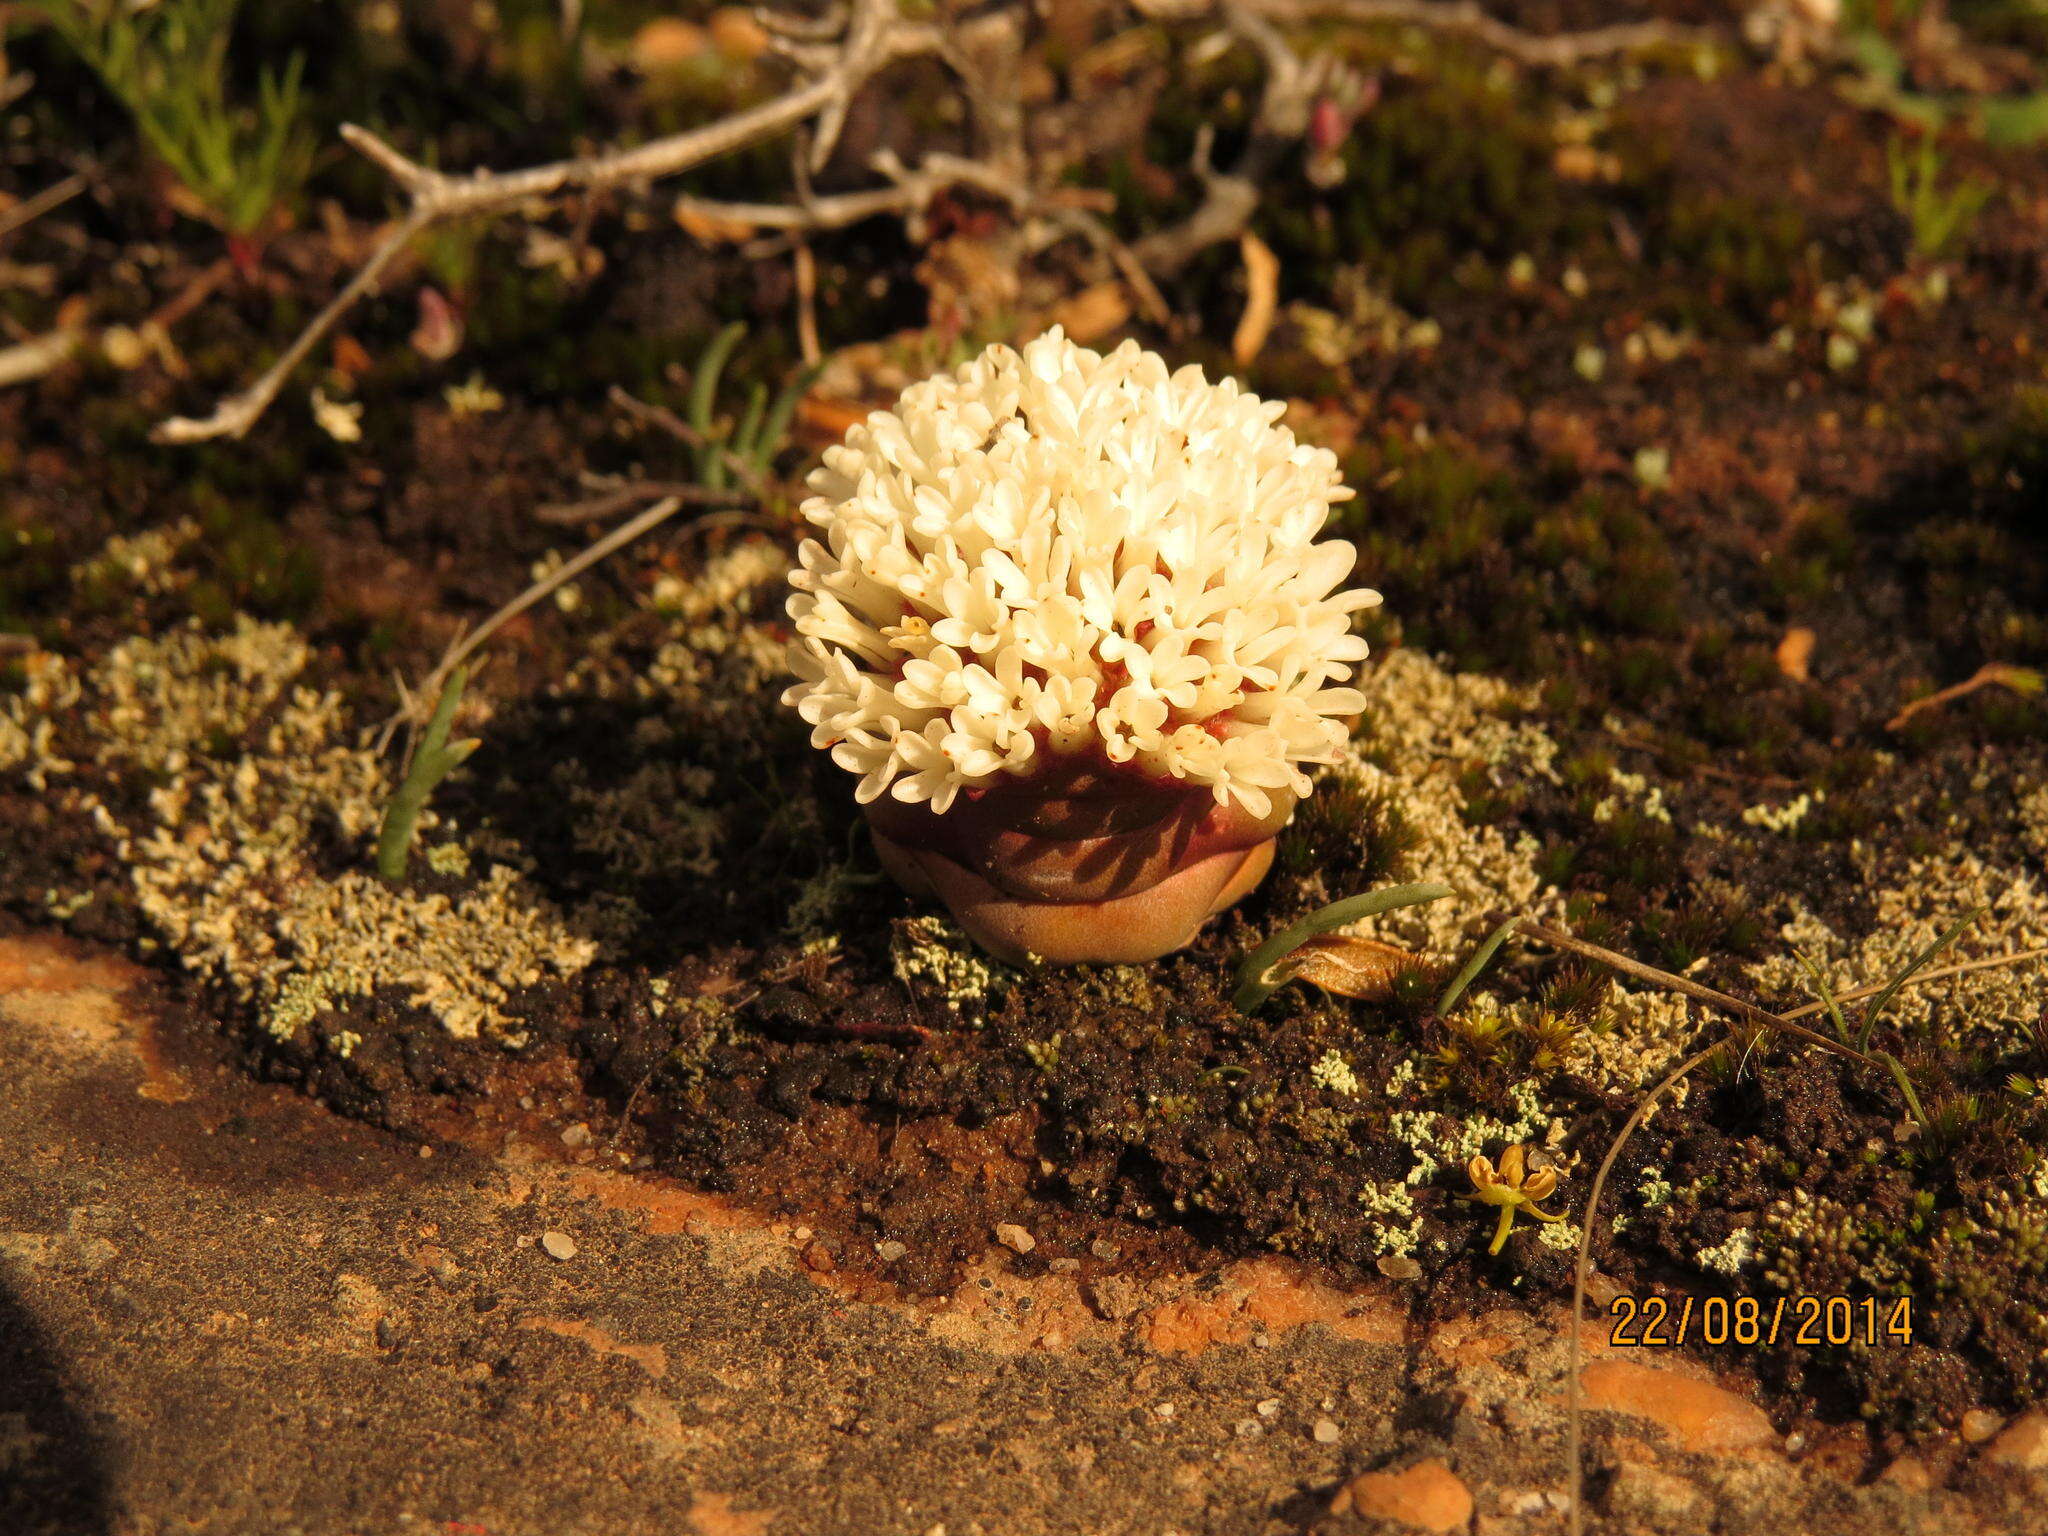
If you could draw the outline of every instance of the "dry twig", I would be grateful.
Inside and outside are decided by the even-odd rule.
[[[55,330],[0,349],[0,389],[42,377],[64,363],[86,341],[88,333],[81,327],[61,326]]]
[[[1527,65],[1564,66],[1626,50],[1696,41],[1706,34],[1653,21],[1545,37],[1502,23],[1471,0],[1138,0],[1138,9],[1157,20],[1186,21],[1221,15],[1230,33],[1266,59],[1267,79],[1244,151],[1228,172],[1212,167],[1206,134],[1195,157],[1204,197],[1188,219],[1127,248],[1095,213],[1055,200],[1056,171],[1040,167],[1034,184],[1022,104],[1016,89],[1027,23],[1023,4],[995,4],[966,19],[941,24],[906,21],[896,0],[851,0],[845,20],[771,14],[762,17],[779,52],[808,78],[777,97],[708,124],[638,146],[512,171],[450,175],[419,164],[360,126],[344,126],[343,138],[393,177],[410,202],[346,285],[248,388],[223,400],[206,417],[175,417],[157,426],[157,441],[183,443],[245,434],[279,394],[288,378],[413,240],[428,228],[465,217],[499,213],[528,202],[651,182],[806,123],[812,127],[808,167],[820,169],[837,144],[850,103],[871,77],[898,60],[938,54],[952,70],[971,110],[977,154],[927,157],[915,170],[882,167],[892,185],[816,198],[805,185],[795,204],[679,201],[678,214],[781,231],[792,238],[890,213],[915,219],[947,185],[972,185],[1059,229],[1082,236],[1111,259],[1150,319],[1165,325],[1172,317],[1154,279],[1175,275],[1205,248],[1240,237],[1257,209],[1263,184],[1307,129],[1318,100],[1353,82],[1348,66],[1330,57],[1305,59],[1290,47],[1276,25],[1326,18],[1407,24],[1466,34]]]
[[[1837,1054],[1846,1055],[1866,1065],[1879,1065],[1869,1054],[1795,1022],[1793,1016],[1779,1014],[1675,974],[1640,962],[1619,952],[1589,942],[1558,929],[1524,918],[1516,925],[1520,932],[1533,940],[1595,960],[1634,979],[1681,994],[1723,1010],[1751,1024],[1793,1033]]]
[[[1660,21],[1647,21],[1552,35],[1530,33],[1494,17],[1472,0],[1163,0],[1135,0],[1140,10],[1158,21],[1187,21],[1219,14],[1229,32],[1262,55],[1268,75],[1244,151],[1227,173],[1212,166],[1208,134],[1199,137],[1193,166],[1204,187],[1203,201],[1185,221],[1142,239],[1135,248],[1146,270],[1162,278],[1174,275],[1208,247],[1237,239],[1256,211],[1265,184],[1292,145],[1304,138],[1318,99],[1346,94],[1348,67],[1331,58],[1304,59],[1289,46],[1277,27],[1331,19],[1362,23],[1396,23],[1467,35],[1527,66],[1565,67],[1618,53],[1704,42],[1713,34]]]
[[[854,0],[843,31],[833,43],[786,43],[784,49],[810,71],[810,79],[769,101],[693,129],[637,146],[515,171],[448,175],[415,162],[369,131],[346,124],[341,133],[351,145],[385,170],[408,196],[411,204],[351,280],[249,388],[221,402],[208,417],[165,420],[153,434],[159,442],[184,443],[244,434],[272,402],[292,372],[414,238],[430,227],[473,215],[494,213],[566,192],[589,192],[673,176],[708,160],[814,119],[813,165],[820,165],[835,145],[850,101],[871,76],[895,61],[936,51],[941,37],[934,28],[901,20],[894,0]]]
[[[1255,0],[1261,13],[1274,22],[1293,23],[1330,19],[1367,23],[1393,23],[1467,35],[1524,66],[1565,68],[1617,54],[1698,45],[1714,41],[1714,33],[1661,20],[1625,23],[1551,35],[1530,32],[1499,19],[1474,0]]]
[[[696,450],[713,446],[729,472],[740,480],[751,497],[757,499],[765,496],[767,487],[759,470],[724,444],[710,444],[705,436],[669,409],[640,400],[618,385],[613,385],[608,392],[609,401],[643,424],[656,427]]]
[[[1334,86],[1347,67],[1328,57],[1310,61],[1297,54],[1266,16],[1267,5],[1249,0],[1228,0],[1222,9],[1228,31],[1261,54],[1268,68],[1266,81],[1243,152],[1228,172],[1218,171],[1211,162],[1212,136],[1206,129],[1197,138],[1193,169],[1203,184],[1203,200],[1184,221],[1144,237],[1134,248],[1141,265],[1156,276],[1173,276],[1209,246],[1236,239],[1249,226],[1266,182],[1277,169],[1286,151],[1305,136],[1317,97]]]
[[[377,739],[377,751],[384,752],[400,725],[414,712],[416,698],[438,699],[449,677],[492,635],[504,625],[608,555],[657,526],[686,505],[681,497],[668,496],[625,524],[600,539],[560,567],[537,580],[478,626],[454,641],[416,695],[403,701],[401,709],[386,722]]]
[[[2044,680],[2041,672],[2011,664],[1994,662],[1986,664],[1968,679],[1909,703],[1885,723],[1885,730],[1898,733],[1920,713],[1949,703],[1991,686],[2000,686],[2025,696],[2039,695],[2043,690]]]
[[[607,483],[608,477],[593,477],[596,485],[606,487],[590,497],[573,502],[551,503],[536,508],[533,515],[536,522],[557,526],[570,526],[603,519],[662,497],[674,496],[690,505],[714,508],[739,508],[750,504],[753,498],[741,493],[713,490],[693,482],[635,480],[623,483]]]
[[[0,238],[4,238],[84,191],[89,184],[86,174],[79,172],[66,177],[0,213]]]

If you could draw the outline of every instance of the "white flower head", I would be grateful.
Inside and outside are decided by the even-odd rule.
[[[960,790],[1035,771],[1050,756],[1087,755],[1155,778],[1211,787],[1217,801],[1263,817],[1276,790],[1309,793],[1301,764],[1335,762],[1363,696],[1347,684],[1368,649],[1349,622],[1380,595],[1346,587],[1355,553],[1346,541],[1315,542],[1333,503],[1350,496],[1331,451],[1299,443],[1279,419],[1285,408],[1127,342],[1107,356],[1076,346],[1056,328],[1017,350],[998,343],[956,370],[909,387],[892,410],[873,412],[825,456],[801,511],[821,534],[802,543],[788,610],[798,632],[788,659],[799,680],[782,695],[813,728],[812,742],[861,779],[856,798],[866,804],[885,793],[944,812]]]

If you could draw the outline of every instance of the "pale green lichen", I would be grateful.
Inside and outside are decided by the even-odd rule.
[[[75,584],[118,579],[149,595],[163,595],[188,585],[192,578],[190,570],[179,565],[179,556],[201,537],[202,529],[196,520],[188,517],[132,535],[110,537],[96,554],[72,566],[70,576]]]
[[[1665,1178],[1661,1169],[1653,1165],[1643,1165],[1635,1191],[1646,1209],[1658,1209],[1669,1203],[1674,1191],[1673,1185]]]
[[[914,989],[935,992],[951,1009],[966,1013],[980,1012],[1001,981],[998,970],[962,931],[937,916],[922,916],[897,923],[890,948],[892,970],[899,981]]]
[[[1616,792],[1606,796],[1596,803],[1591,813],[1596,823],[1609,823],[1624,809],[1632,807],[1643,817],[1669,825],[1673,821],[1662,786],[1653,783],[1644,775],[1611,768],[1608,774]]]
[[[1318,1086],[1329,1091],[1347,1096],[1355,1096],[1359,1086],[1357,1078],[1351,1066],[1339,1052],[1330,1049],[1310,1067],[1310,1076]]]
[[[1827,800],[1824,789],[1804,792],[1782,805],[1762,803],[1745,808],[1740,815],[1743,824],[1779,834],[1790,834],[1800,826],[1817,806]]]
[[[1428,1183],[1447,1167],[1459,1170],[1490,1147],[1530,1142],[1553,1147],[1560,1142],[1568,1126],[1545,1109],[1537,1082],[1526,1079],[1511,1085],[1506,1095],[1516,1117],[1510,1121],[1479,1113],[1455,1119],[1436,1110],[1395,1111],[1388,1119],[1393,1138],[1408,1147],[1413,1161],[1404,1181],[1413,1187]]]
[[[1422,1225],[1407,1184],[1399,1181],[1369,1181],[1359,1191],[1356,1198],[1369,1218],[1375,1253],[1382,1255],[1396,1254],[1409,1255],[1415,1251],[1422,1239]]]
[[[1802,951],[1827,968],[1830,984],[1838,994],[1887,981],[1966,915],[1978,913],[1936,962],[1942,966],[2048,947],[2048,895],[2041,872],[2022,861],[1967,847],[1924,855],[1885,851],[1857,841],[1847,851],[1857,879],[1851,891],[1870,906],[1871,920],[1852,937],[1843,936],[1796,897],[1788,899],[1789,914],[1779,929],[1787,950],[1748,968],[1751,978],[1766,995],[1804,1000],[1810,984],[1792,951]],[[2040,1013],[2041,970],[2038,964],[1986,968],[1931,987],[1909,987],[1896,994],[1886,1016],[1902,1028],[1925,1024],[1939,1011],[1952,1035],[1996,1048],[2020,1042]]]
[[[1487,910],[1504,906],[1533,917],[1555,917],[1562,912],[1562,897],[1536,871],[1540,845],[1533,836],[1468,822],[1464,780],[1475,772],[1497,785],[1554,780],[1557,745],[1549,735],[1523,717],[1537,705],[1536,693],[1480,674],[1454,673],[1419,651],[1398,649],[1389,654],[1371,680],[1370,736],[1350,744],[1332,772],[1386,800],[1404,824],[1416,831],[1418,847],[1402,878],[1448,884],[1458,898],[1408,907],[1350,925],[1343,931],[1393,942],[1443,960],[1459,955],[1482,928]]]
[[[1695,1261],[1701,1268],[1716,1273],[1732,1276],[1738,1274],[1758,1256],[1758,1250],[1754,1230],[1747,1227],[1736,1228],[1721,1244],[1700,1248],[1694,1255]]]
[[[385,885],[360,868],[328,875],[317,853],[333,841],[356,849],[364,862],[390,786],[383,763],[367,747],[348,741],[340,696],[297,685],[311,652],[296,630],[243,617],[224,635],[190,623],[166,635],[125,640],[83,671],[39,669],[43,684],[10,698],[10,718],[34,744],[52,721],[28,719],[27,709],[67,708],[103,772],[145,771],[156,781],[140,817],[117,812],[100,796],[78,790],[76,803],[128,864],[140,911],[183,964],[253,1006],[269,1031],[287,1039],[320,1013],[386,986],[400,990],[460,1038],[490,1031],[512,1040],[506,1005],[517,988],[574,975],[594,959],[598,947],[531,887],[522,871],[498,864],[460,897],[423,896]],[[47,756],[35,764],[29,782],[75,768]]]

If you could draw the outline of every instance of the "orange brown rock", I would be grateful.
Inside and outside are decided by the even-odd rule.
[[[1442,1460],[1431,1458],[1398,1471],[1361,1473],[1339,1490],[1330,1508],[1335,1515],[1354,1512],[1422,1531],[1438,1533],[1466,1531],[1475,1510],[1472,1497],[1464,1482]]]
[[[1587,1367],[1580,1375],[1585,1407],[1646,1420],[1665,1430],[1683,1450],[1706,1453],[1763,1449],[1778,1445],[1778,1435],[1763,1411],[1752,1402],[1711,1383],[1622,1360],[1602,1360]]]

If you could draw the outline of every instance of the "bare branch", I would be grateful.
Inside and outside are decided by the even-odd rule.
[[[40,378],[65,362],[86,340],[88,332],[77,326],[64,326],[52,331],[0,349],[0,387],[8,387]]]
[[[1566,67],[1617,54],[1714,42],[1714,32],[1655,19],[1549,35],[1527,31],[1491,14],[1476,0],[1247,0],[1264,19],[1286,26],[1327,19],[1367,24],[1396,24],[1467,36],[1523,64],[1534,67]],[[1156,21],[1192,21],[1214,13],[1216,0],[1133,0],[1137,10]]]
[[[66,177],[0,213],[0,238],[10,234],[84,191],[90,183],[84,173],[80,172]]]
[[[675,497],[692,506],[720,508],[751,506],[754,498],[744,493],[716,491],[692,482],[640,480],[606,484],[610,477],[586,477],[586,484],[604,488],[591,496],[575,502],[544,504],[533,511],[536,522],[560,526],[601,520],[639,505],[665,497]]]
[[[178,444],[244,434],[275,398],[292,372],[405,247],[428,227],[464,217],[495,212],[569,191],[585,192],[671,177],[706,161],[815,118],[818,124],[812,159],[818,165],[830,153],[849,102],[870,77],[896,60],[936,51],[941,41],[934,29],[901,21],[895,0],[855,0],[842,37],[813,78],[764,103],[691,130],[636,146],[514,171],[449,175],[418,164],[367,130],[352,125],[342,131],[348,142],[384,169],[407,192],[412,204],[356,275],[272,365],[248,389],[225,400],[204,418],[174,418],[158,426],[155,439]]]
[[[607,534],[559,568],[541,578],[451,645],[418,692],[402,698],[402,708],[386,722],[376,742],[379,753],[386,749],[399,726],[413,713],[419,699],[438,699],[448,677],[472,655],[480,645],[505,624],[609,554],[658,525],[686,505],[680,496],[667,496],[624,525]]]
[[[1791,1015],[1781,1015],[1673,973],[1649,966],[1628,956],[1524,917],[1518,924],[1519,931],[1531,939],[1596,961],[1633,978],[1713,1006],[1755,1027],[1781,1030],[1801,1037],[1829,1051],[1872,1066],[1876,1060],[1867,1053],[1797,1023]]]
[[[767,487],[761,474],[749,463],[723,444],[712,445],[702,434],[672,411],[639,399],[618,385],[613,385],[608,392],[608,399],[640,423],[656,427],[696,450],[715,446],[718,455],[729,472],[739,479],[753,498],[765,498]]]
[[[1219,0],[1135,0],[1140,11],[1158,21],[1187,21],[1220,14],[1229,33],[1263,57],[1268,75],[1244,152],[1228,171],[1218,171],[1209,163],[1207,135],[1198,141],[1193,169],[1203,184],[1203,200],[1186,220],[1140,240],[1134,250],[1147,271],[1170,278],[1210,246],[1237,240],[1250,224],[1264,187],[1291,146],[1304,137],[1319,98],[1342,95],[1350,70],[1332,57],[1304,59],[1289,46],[1278,25],[1333,19],[1363,23],[1398,23],[1469,35],[1519,62],[1533,66],[1562,67],[1621,52],[1707,41],[1713,34],[1660,21],[1633,23],[1549,36],[1527,32],[1495,18],[1473,0]]]
[[[1987,687],[1999,686],[2024,696],[2039,695],[2043,690],[2043,675],[2038,671],[2005,663],[1992,662],[1984,665],[1968,679],[1908,703],[1884,724],[1888,732],[1900,732],[1919,714],[1967,696]]]
[[[1467,35],[1520,63],[1531,66],[1562,68],[1617,54],[1714,41],[1712,32],[1659,20],[1626,23],[1552,35],[1532,33],[1496,18],[1474,0],[1255,0],[1259,10],[1272,21],[1287,23],[1333,19],[1367,23],[1396,23]]]
[[[1228,0],[1223,9],[1228,30],[1242,42],[1256,49],[1266,61],[1267,78],[1244,150],[1228,172],[1217,171],[1210,163],[1211,136],[1205,131],[1198,139],[1193,168],[1204,183],[1203,200],[1189,217],[1138,242],[1133,251],[1145,270],[1157,276],[1172,277],[1208,247],[1237,239],[1250,224],[1264,188],[1288,150],[1304,136],[1318,95],[1333,88],[1348,67],[1329,57],[1304,61],[1266,18],[1264,0]]]

